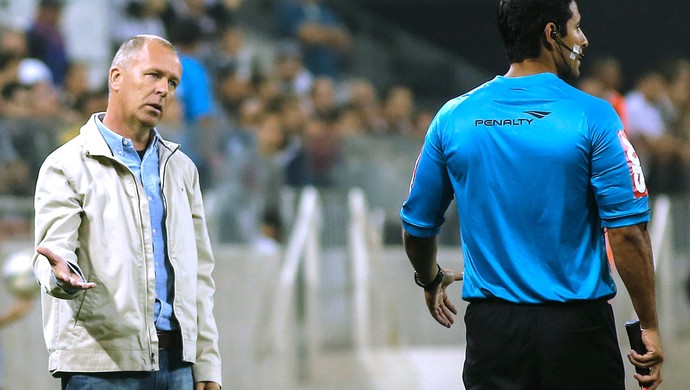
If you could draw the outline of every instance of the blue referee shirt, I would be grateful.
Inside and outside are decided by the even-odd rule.
[[[172,306],[174,286],[173,270],[166,255],[165,209],[163,200],[159,170],[158,143],[160,136],[154,128],[152,139],[145,152],[142,159],[135,149],[131,140],[123,137],[107,128],[102,122],[101,118],[97,118],[96,122],[101,133],[116,158],[126,165],[143,186],[147,197],[151,221],[156,281],[156,297],[154,309],[155,323],[157,330],[171,330],[177,327],[174,319]]]
[[[550,73],[516,78],[497,77],[472,91],[448,102],[441,108],[432,122],[416,165],[408,199],[403,204],[401,215],[404,228],[413,236],[428,237],[438,234],[447,207],[455,196],[460,220],[465,265],[463,300],[498,298],[519,303],[561,302],[613,297],[617,291],[605,255],[604,228],[632,225],[649,220],[648,196],[639,160],[626,136],[621,121],[608,103],[579,91]]]

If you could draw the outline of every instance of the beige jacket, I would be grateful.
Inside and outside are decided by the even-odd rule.
[[[34,256],[34,269],[44,292],[42,302],[45,339],[49,353],[49,368],[52,373],[68,372],[143,371],[158,370],[158,343],[154,321],[155,275],[148,202],[143,187],[127,167],[115,159],[95,124],[95,114],[81,129],[80,134],[47,157],[40,170],[35,193],[35,245],[47,247],[79,269],[87,280],[96,283],[97,287],[71,295],[57,286],[47,259],[40,255]],[[221,384],[221,365],[218,344],[218,333],[213,311],[215,286],[212,277],[214,262],[206,226],[198,173],[193,163],[174,143],[164,141],[159,146],[161,183],[166,209],[167,248],[170,261],[174,269],[174,312],[180,324],[183,341],[183,360],[193,363],[194,381],[213,381]]]

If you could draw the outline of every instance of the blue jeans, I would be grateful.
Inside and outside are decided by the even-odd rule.
[[[96,373],[66,373],[62,378],[62,390],[190,390],[194,388],[191,364],[181,361],[181,350],[177,349],[159,350],[160,356],[160,371],[131,371]]]

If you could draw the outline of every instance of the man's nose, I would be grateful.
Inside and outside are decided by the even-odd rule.
[[[159,82],[156,87],[156,93],[160,95],[166,97],[170,90],[169,84],[167,80],[162,80],[164,81]]]

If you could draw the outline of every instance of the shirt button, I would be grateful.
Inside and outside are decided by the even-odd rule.
[[[152,230],[153,234],[156,234],[156,229],[154,229]]]
[[[148,200],[151,201],[152,199],[152,197],[150,196],[148,196]]]
[[[121,150],[117,152],[119,153],[118,154],[121,156],[123,155],[123,151]]]

